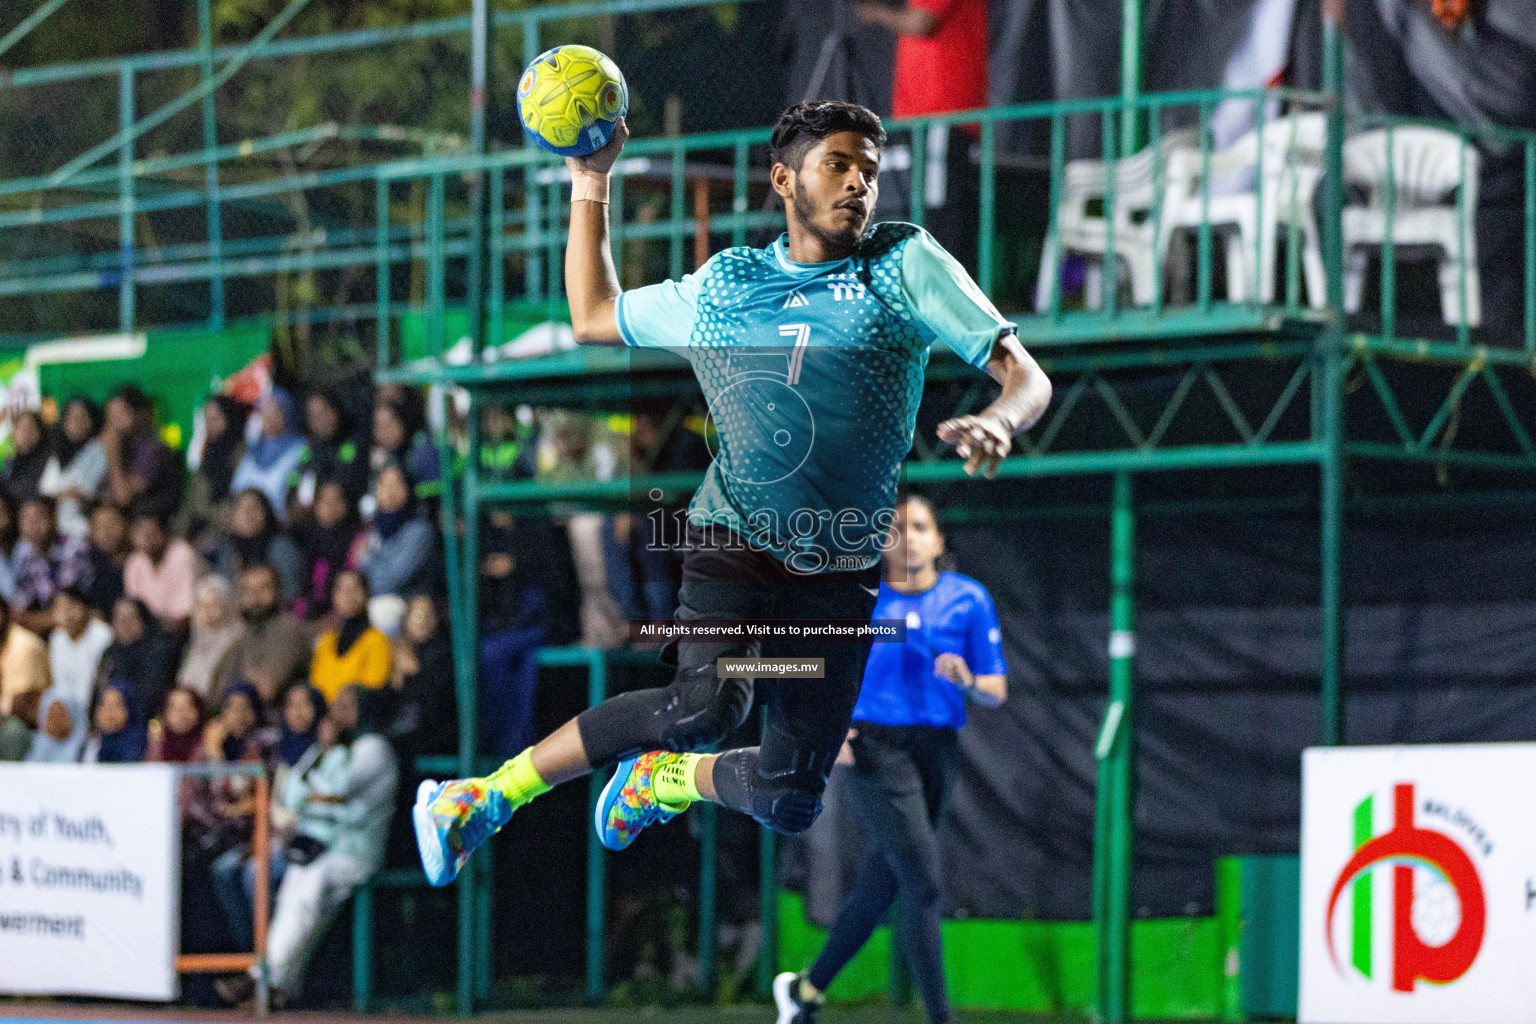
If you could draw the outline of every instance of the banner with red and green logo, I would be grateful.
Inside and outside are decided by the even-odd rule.
[[[1303,763],[1301,978],[1300,1024],[1518,1024],[1536,1019],[1536,743],[1483,745],[1329,748],[1306,751]]]

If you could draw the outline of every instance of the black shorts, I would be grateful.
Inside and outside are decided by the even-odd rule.
[[[741,538],[724,527],[689,524],[677,616],[681,621],[747,619],[825,621],[834,620],[868,621],[874,611],[880,580],[879,564],[860,570],[806,574],[793,572],[773,556],[749,547]],[[765,744],[792,739],[797,749],[820,749],[831,743],[834,751],[844,738],[861,685],[871,642],[817,639],[797,642],[775,641],[762,644],[762,658],[824,658],[824,679],[757,679],[756,698],[770,710]],[[676,649],[679,668],[692,668],[714,661],[720,644],[679,641]]]

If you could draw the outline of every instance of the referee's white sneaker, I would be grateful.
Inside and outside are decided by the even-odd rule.
[[[773,982],[773,994],[778,1013],[777,1024],[815,1024],[820,1002],[802,1000],[800,996],[800,985],[801,975],[789,971],[778,975]]]

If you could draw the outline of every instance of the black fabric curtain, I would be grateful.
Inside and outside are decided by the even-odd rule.
[[[1139,705],[1135,912],[1142,917],[1211,912],[1213,858],[1226,854],[1296,852],[1299,843],[1300,753],[1320,739],[1318,534],[1313,518],[1145,518],[1138,527],[1136,685]],[[974,709],[962,737],[963,766],[942,831],[949,913],[992,918],[1086,919],[1090,910],[1095,763],[1092,752],[1107,697],[1108,526],[1090,521],[1023,522],[1016,527],[950,532],[959,570],[986,584],[997,604],[1009,664],[1010,700],[998,710]],[[1536,740],[1536,512],[1517,515],[1425,514],[1355,524],[1348,535],[1348,742],[1357,743]],[[861,843],[850,815],[839,815],[834,784],[832,812],[802,847],[792,881],[809,891],[812,916],[830,920]]]

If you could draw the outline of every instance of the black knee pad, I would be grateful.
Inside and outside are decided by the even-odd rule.
[[[821,798],[836,752],[794,751],[791,763],[771,769],[762,762],[758,748],[741,748],[723,753],[716,765],[714,780],[723,803],[748,813],[760,823],[781,834],[792,835],[805,831],[813,824],[823,807]]]
[[[752,678],[717,678],[715,663],[705,665],[678,669],[671,684],[666,689],[667,701],[659,713],[662,724],[658,739],[661,749],[676,752],[692,751],[723,739],[746,720],[754,696]],[[742,651],[721,656],[752,656]]]
[[[588,762],[595,767],[608,764],[651,750],[692,751],[723,739],[747,718],[753,698],[753,681],[749,678],[716,678],[715,655],[731,657],[756,657],[757,644],[718,645],[718,649],[688,649],[684,667],[678,668],[668,687],[623,692],[581,713],[576,721]]]

